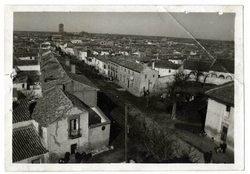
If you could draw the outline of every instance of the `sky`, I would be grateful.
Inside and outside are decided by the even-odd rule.
[[[193,37],[199,39],[224,40],[234,40],[234,27],[235,13],[224,13],[223,15],[219,15],[216,13],[178,13],[156,12],[14,12],[14,30],[23,31],[58,31],[59,22],[64,24],[64,31],[69,32],[78,32],[85,31],[91,33],[127,34],[134,35],[159,36],[192,38]]]

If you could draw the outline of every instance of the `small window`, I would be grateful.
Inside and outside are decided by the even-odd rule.
[[[128,70],[128,74],[130,74],[130,70]]]
[[[105,126],[102,126],[102,131],[106,130],[105,129]]]
[[[230,112],[231,107],[228,105],[226,107],[226,111],[229,112]]]
[[[147,79],[147,75],[145,75],[145,79]]]
[[[22,84],[22,88],[26,87],[25,86],[25,84]]]
[[[126,72],[126,68],[124,68],[124,72]]]
[[[169,70],[169,73],[171,73],[171,70]]]
[[[153,75],[153,79],[155,77],[154,73]]]
[[[78,125],[79,127],[78,123],[79,125],[78,120],[79,119],[73,119],[69,122],[72,123],[70,125],[70,129],[73,130],[78,130]]]

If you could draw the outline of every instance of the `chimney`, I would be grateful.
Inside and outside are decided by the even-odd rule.
[[[154,71],[155,67],[155,61],[153,59],[152,64],[152,68]]]
[[[70,61],[71,60],[67,59],[65,61],[66,66],[70,66]]]
[[[71,67],[71,73],[76,74],[76,68],[74,64],[72,64]]]

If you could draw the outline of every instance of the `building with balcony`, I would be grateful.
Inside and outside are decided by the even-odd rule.
[[[66,152],[70,152],[71,154],[75,154],[77,152],[91,152],[91,150],[109,145],[109,141],[110,123],[108,119],[101,111],[94,107],[90,107],[84,103],[75,96],[69,92],[65,91],[58,86],[44,93],[42,98],[38,99],[36,106],[32,115],[32,117],[38,124],[40,134],[42,139],[45,143],[45,147],[48,149],[50,157],[56,154],[59,158],[62,158]],[[53,162],[51,158],[49,162]]]
[[[101,110],[97,107],[97,92],[100,90],[88,79],[84,75],[76,74],[76,65],[70,64],[70,62],[62,59],[64,58],[56,54],[57,58],[52,52],[42,56],[41,67],[42,67],[41,84],[43,92],[43,97],[37,100],[37,104],[31,117],[38,123],[41,134],[48,150],[49,150],[50,162],[58,162],[54,159],[63,158],[66,152],[73,154],[77,152],[90,152],[94,150],[100,149],[109,145],[110,127],[110,121]]]

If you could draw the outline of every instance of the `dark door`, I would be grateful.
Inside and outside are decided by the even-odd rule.
[[[77,144],[72,144],[71,147],[71,154],[75,154],[77,148]]]
[[[222,141],[226,141],[228,129],[228,127],[223,125],[222,127],[221,138]]]

